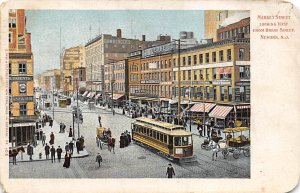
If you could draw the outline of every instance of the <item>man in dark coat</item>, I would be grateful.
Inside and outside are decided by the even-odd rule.
[[[100,163],[102,162],[102,158],[99,152],[98,155],[96,157],[96,162],[98,162],[99,166],[97,167],[100,167]]]
[[[73,138],[71,142],[70,140],[69,147],[70,153],[73,154],[74,145]]]
[[[123,135],[124,139],[124,146],[127,147],[129,143],[128,137],[127,134],[125,134]]]
[[[54,140],[55,138],[53,132],[51,132],[50,137],[50,142],[49,140],[50,145],[54,144]]]
[[[33,149],[33,148],[30,143],[29,143],[27,147],[27,155],[29,155],[30,159],[30,161],[32,161]]]
[[[99,126],[102,127],[101,120],[101,116],[99,114],[98,118]]]
[[[53,123],[52,117],[49,121],[49,125],[52,129]]]
[[[77,139],[76,144],[77,154],[79,154],[79,152],[81,149],[80,145],[81,146],[79,139]]]
[[[55,163],[55,148],[52,146],[50,150],[51,156],[51,160],[53,164],[53,160]]]
[[[50,147],[46,142],[45,149],[44,147],[45,151],[46,159],[49,159]]]
[[[56,149],[58,161],[60,162],[62,152],[62,148],[61,150],[60,146],[58,146],[57,151]]]
[[[175,177],[175,173],[173,168],[171,164],[169,164],[169,165],[167,168],[166,176],[167,174],[168,178],[172,178],[174,174]]]

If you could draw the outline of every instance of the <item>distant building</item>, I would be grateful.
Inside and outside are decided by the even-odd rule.
[[[73,85],[73,90],[76,91],[77,89],[77,84],[78,86],[79,91],[80,89],[81,88],[85,88],[86,86],[86,68],[84,67],[78,67],[73,69],[73,78],[75,82]]]
[[[9,73],[9,105],[10,112],[9,135],[9,141],[13,147],[27,144],[33,142],[37,118],[34,97],[34,69],[33,54],[31,48],[31,34],[26,31],[26,18],[24,10],[15,10],[11,9],[9,12]]]
[[[227,24],[224,20],[224,26],[221,26],[217,31],[217,41],[219,41],[234,38],[250,38],[250,17],[249,17],[247,18],[246,18],[239,20],[239,18],[237,18],[238,21],[233,23]],[[237,20],[233,20],[231,21],[235,21]]]
[[[60,91],[61,89],[61,80],[62,74],[61,70],[57,69],[52,69],[44,72],[40,75],[41,79],[39,82],[39,87],[48,92],[53,90],[56,91]]]
[[[62,80],[61,84],[61,88],[63,88],[63,91],[65,95],[68,95],[73,93],[74,92],[74,88],[75,80],[73,77],[73,70],[76,68],[80,67],[84,67],[86,66],[85,55],[85,47],[80,45],[81,46],[78,46],[66,49],[63,56],[61,69],[62,71],[62,76],[61,80]]]
[[[206,11],[205,12],[204,20],[205,28],[204,35],[205,39],[213,39],[213,41],[217,41],[218,39],[217,34],[217,30],[225,24],[228,25],[226,22],[231,20],[231,18],[238,18],[242,19],[245,18],[250,17],[250,12],[247,10],[208,10]]]
[[[88,90],[93,91],[102,92],[104,95],[105,89],[105,81],[104,72],[105,68],[104,65],[113,61],[117,61],[122,60],[128,57],[128,53],[135,50],[140,49],[144,49],[156,45],[162,44],[170,41],[170,36],[159,36],[157,41],[146,41],[146,36],[144,35],[142,36],[142,40],[134,39],[123,38],[121,29],[117,29],[117,35],[115,36],[107,34],[103,34],[91,40],[85,45],[86,53],[86,72],[87,80],[86,84]]]

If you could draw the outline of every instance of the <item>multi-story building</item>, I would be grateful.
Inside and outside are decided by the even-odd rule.
[[[217,30],[217,41],[219,41],[234,38],[238,37],[241,38],[250,38],[250,17],[248,17],[243,19],[242,19],[234,23],[227,24],[223,26],[222,26],[218,29]],[[226,23],[225,21],[224,23]]]
[[[41,76],[39,83],[39,87],[48,92],[53,90],[55,91],[59,91],[61,88],[61,79],[62,75],[61,70],[57,69],[51,69],[53,70],[48,70],[42,73]]]
[[[64,53],[61,69],[62,71],[62,77],[61,88],[63,88],[63,92],[67,95],[74,93],[74,85],[73,70],[76,68],[80,67],[84,67],[86,66],[85,55],[85,47],[80,45],[80,46],[73,47],[65,50]]]
[[[87,90],[100,91],[104,94],[105,90],[104,65],[113,61],[117,61],[122,60],[128,57],[128,53],[138,49],[143,49],[147,48],[151,46],[162,44],[170,41],[170,36],[159,36],[157,41],[146,41],[146,38],[143,34],[142,39],[143,40],[122,38],[122,34],[121,29],[116,30],[118,35],[114,36],[107,34],[103,34],[95,38],[90,41],[85,45],[86,51],[86,60]]]
[[[34,71],[33,56],[31,48],[31,34],[26,31],[26,18],[24,10],[10,10],[9,13],[9,85],[10,107],[9,141],[14,146],[24,145],[34,140],[35,127],[37,119],[38,118],[35,112],[34,93]]]
[[[86,68],[84,67],[78,67],[73,69],[73,81],[74,79],[73,90],[76,91],[77,89],[77,84],[78,86],[79,91],[80,89],[81,88],[85,88],[86,86]]]
[[[128,59],[118,61],[114,61],[110,63],[105,64],[104,76],[105,82],[105,86],[106,96],[110,96],[106,99],[110,98],[111,99],[111,94],[113,94],[112,98],[117,102],[121,102],[119,101],[123,99],[128,99],[129,88],[128,83]]]
[[[250,17],[250,12],[246,10],[209,10],[205,11],[205,17],[204,22],[205,26],[204,37],[207,39],[213,39],[213,41],[217,41],[218,37],[216,31],[221,27],[227,25],[231,23],[237,22],[237,20],[240,20],[244,18]]]

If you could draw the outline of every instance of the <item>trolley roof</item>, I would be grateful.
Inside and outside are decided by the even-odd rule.
[[[238,132],[250,130],[250,128],[246,127],[238,127],[234,128],[228,128],[224,129],[224,131],[222,132],[227,133]]]
[[[158,121],[154,119],[144,117],[141,117],[134,119],[139,122],[142,122],[153,125],[153,126],[162,127],[162,128],[170,130],[183,129],[183,126],[179,125],[171,124],[166,122]]]
[[[141,118],[136,118],[138,119],[143,118],[144,122],[138,121],[133,124],[138,125],[147,128],[152,129],[159,132],[169,135],[178,136],[188,136],[192,135],[191,133],[183,129],[183,127],[179,125],[175,125],[163,122],[153,120],[148,118],[140,117]],[[163,125],[171,126],[175,129],[170,129],[170,127],[168,128]],[[155,124],[151,124],[154,123],[159,123],[159,126]],[[150,121],[150,125],[149,123]]]

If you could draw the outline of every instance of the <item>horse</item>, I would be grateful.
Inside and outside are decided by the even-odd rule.
[[[9,157],[13,157],[13,165],[16,165],[16,157],[21,150],[24,154],[25,152],[25,150],[23,146],[22,146],[9,150]]]

